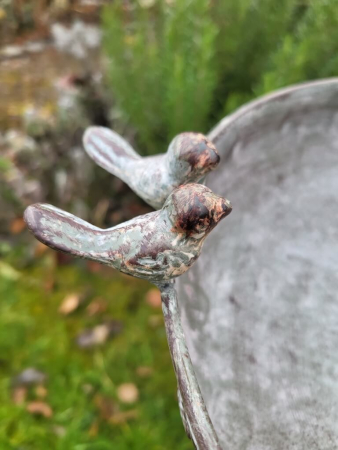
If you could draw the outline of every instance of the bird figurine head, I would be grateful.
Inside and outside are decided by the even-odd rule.
[[[232,211],[232,207],[229,201],[213,193],[210,189],[203,185],[189,183],[178,187],[168,198],[163,207],[163,210],[168,210],[168,214],[173,224],[173,231],[184,234],[193,239],[201,239],[207,236],[218,223]]]
[[[167,153],[167,160],[168,170],[172,178],[180,181],[180,184],[191,182],[198,182],[209,172],[215,169],[220,161],[220,157],[214,144],[201,133],[188,132],[184,132],[175,137],[170,144]]]

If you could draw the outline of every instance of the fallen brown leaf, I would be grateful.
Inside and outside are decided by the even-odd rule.
[[[35,258],[36,257],[40,257],[46,253],[49,249],[50,248],[41,242],[39,241],[38,240],[35,246],[34,253]]]
[[[94,402],[100,413],[100,417],[105,420],[109,420],[115,413],[119,412],[119,408],[116,402],[115,403],[113,399],[97,394],[94,399]]]
[[[23,404],[25,402],[27,394],[27,388],[21,386],[17,386],[19,387],[14,388],[12,395],[12,399],[14,404],[19,405]]]
[[[26,225],[23,218],[21,217],[13,219],[10,225],[10,233],[14,235],[19,234],[26,228]]]
[[[80,333],[76,339],[78,346],[82,348],[89,348],[104,344],[108,339],[114,336],[119,334],[122,330],[123,326],[121,322],[117,321],[110,321],[110,322],[98,325],[91,329],[84,330],[82,333]]]
[[[126,423],[127,421],[136,419],[138,416],[138,412],[135,408],[134,410],[119,412],[115,414],[109,419],[109,423],[116,425],[118,425]]]
[[[35,389],[35,393],[38,398],[45,398],[47,396],[48,392],[46,388],[42,385],[38,385]]]
[[[161,308],[161,294],[158,288],[153,288],[149,290],[146,295],[146,302],[149,303],[147,304],[153,308]]]
[[[136,374],[141,377],[144,378],[151,376],[153,373],[153,369],[151,367],[143,366],[139,366],[136,370]]]
[[[63,315],[68,315],[75,311],[79,306],[81,302],[81,298],[80,294],[76,293],[72,293],[72,294],[67,295],[63,301],[62,302],[59,308],[59,312]]]
[[[117,389],[117,394],[118,398],[121,402],[129,404],[134,403],[138,400],[139,396],[139,392],[138,389],[135,384],[131,383],[125,383],[120,385]]]
[[[89,438],[90,437],[96,437],[98,433],[99,429],[99,424],[97,420],[95,420],[91,425],[88,431]]]
[[[103,325],[98,325],[92,330],[92,334],[93,342],[96,344],[102,344],[106,342],[109,336],[109,327],[105,324],[101,324]]]
[[[34,402],[30,402],[27,406],[27,411],[32,414],[36,415],[40,415],[45,417],[48,418],[52,417],[53,413],[52,409],[51,408],[47,403],[40,401],[32,401]]]
[[[98,297],[99,298],[95,298],[86,308],[88,316],[92,316],[106,312],[108,305],[106,300],[102,298]]]

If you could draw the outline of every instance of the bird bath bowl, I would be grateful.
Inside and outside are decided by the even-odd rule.
[[[332,450],[338,448],[338,78],[288,88],[251,103],[219,123],[208,136],[215,144],[221,157],[220,167],[206,178],[206,185],[218,194],[231,199],[233,213],[211,233],[196,264],[175,283],[184,331],[199,386],[220,444],[212,447],[233,450]],[[195,443],[198,448],[212,448],[204,444]]]

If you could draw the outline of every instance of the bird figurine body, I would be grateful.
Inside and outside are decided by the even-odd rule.
[[[96,227],[79,218],[50,205],[42,204],[31,205],[26,209],[24,217],[28,227],[38,240],[50,247],[70,254],[102,263],[115,268],[125,273],[139,278],[143,278],[155,283],[165,282],[182,274],[189,269],[199,256],[205,239],[209,233],[232,209],[230,202],[216,195],[208,188],[203,185],[191,183],[179,187],[172,192],[161,209],[135,218],[127,222],[105,230]]]
[[[160,209],[169,195],[174,189],[183,184],[200,182],[208,172],[216,168],[220,159],[214,144],[203,135],[199,133],[187,132],[179,134],[172,140],[166,153],[147,157],[142,157],[132,148],[128,142],[116,133],[107,128],[101,127],[89,127],[85,133],[83,141],[86,152],[99,166],[121,179],[145,201],[156,209]]]

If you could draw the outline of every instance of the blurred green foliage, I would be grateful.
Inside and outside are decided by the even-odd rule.
[[[91,273],[82,266],[66,266],[55,268],[52,262],[54,254],[49,253],[33,267],[17,270],[11,266],[14,256],[12,251],[8,260],[0,263],[0,374],[0,450],[103,450],[113,448],[117,450],[167,450],[171,449],[184,450],[192,449],[191,441],[186,438],[177,405],[176,392],[176,382],[167,345],[161,310],[154,311],[143,299],[150,286],[146,283],[135,279],[123,277],[112,270],[108,275]],[[51,417],[34,416],[27,411],[27,404],[39,400],[34,386],[29,388],[26,399],[22,404],[16,404],[13,398],[15,391],[14,377],[28,367],[34,367],[47,375],[45,386],[48,391],[42,401],[50,406],[53,412]],[[106,344],[92,349],[79,349],[75,342],[75,337],[86,328],[95,326],[107,318],[121,321],[124,326],[122,333]],[[70,292],[90,290],[92,296],[109,300],[107,311],[90,317],[85,309],[88,302],[68,316],[62,316],[59,311],[60,304]],[[120,404],[116,391],[119,385],[126,382],[136,384],[140,394],[139,400],[131,405]],[[113,424],[109,418],[110,405],[117,407],[122,411],[136,410],[136,419]],[[139,376],[137,369],[141,366],[149,367],[153,369],[147,378]],[[52,278],[54,287],[51,291],[46,289],[46,282]],[[157,316],[157,325],[151,325],[151,317]]]
[[[179,132],[189,130],[207,131],[222,117],[256,96],[295,82],[337,75],[338,26],[338,10],[336,0],[282,0],[275,2],[268,0],[192,0],[171,1],[159,0],[131,2],[116,0],[113,5],[106,6],[103,11],[103,25],[105,33],[104,48],[109,60],[108,69],[111,89],[124,116],[137,130],[140,149],[146,154],[164,150],[170,139]]]
[[[216,0],[213,12],[213,17],[219,29],[217,42],[218,84],[215,88],[215,111],[212,115],[214,119],[212,125],[225,115],[252,98],[254,86],[259,82],[269,62],[269,56],[275,52],[286,33],[290,31],[292,33],[295,25],[302,17],[299,0],[281,0],[277,2],[269,0],[232,0],[228,1]]]
[[[118,0],[104,9],[103,18],[105,33],[104,47],[110,58],[109,75],[114,96],[129,121],[136,127],[143,149],[150,153],[159,152],[159,146],[181,131],[193,128],[199,130],[203,128],[211,108],[213,92],[216,82],[215,45],[218,26],[212,21],[209,0],[182,0],[173,4],[160,0],[151,7],[145,7],[140,3],[135,2],[127,8],[124,1]]]
[[[338,74],[338,5],[336,1],[330,0],[312,0],[295,29],[294,33],[288,33],[283,38],[278,48],[271,56],[267,70],[262,76],[260,82],[255,90],[256,95],[270,91],[279,87],[289,85],[300,81],[335,76]]]

